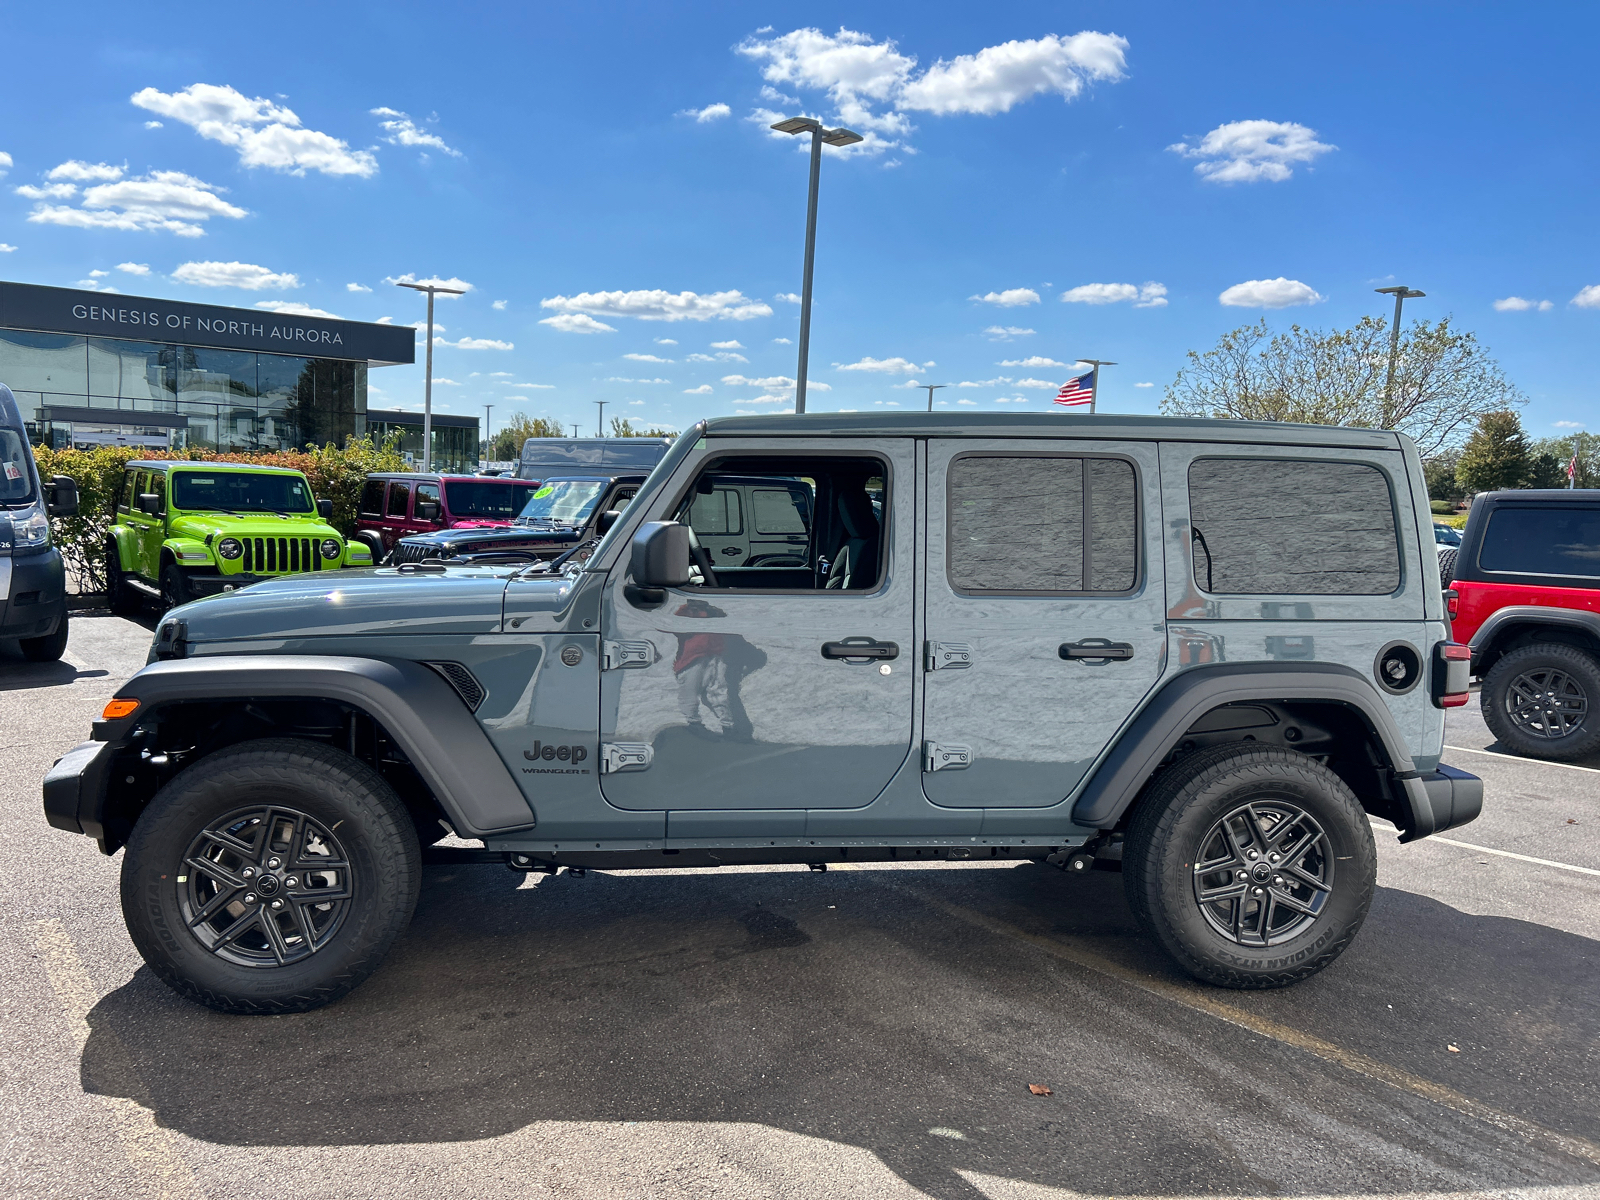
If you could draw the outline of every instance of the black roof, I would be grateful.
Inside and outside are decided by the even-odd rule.
[[[370,472],[365,476],[369,480],[381,479],[386,480],[415,481],[486,481],[498,483],[514,483],[526,486],[533,481],[518,479],[512,476],[486,476],[473,473],[442,473],[402,472]]]

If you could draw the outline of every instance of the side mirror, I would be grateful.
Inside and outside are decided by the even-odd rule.
[[[621,512],[615,509],[601,511],[596,520],[595,529],[596,535],[601,537],[605,536],[620,518]]]
[[[634,583],[624,591],[630,601],[644,605],[655,605],[665,601],[665,588],[681,586],[690,580],[689,528],[676,522],[647,522],[633,537],[630,567]]]
[[[318,499],[316,502],[316,510],[320,518],[326,521],[331,521],[333,516],[334,508],[333,500],[325,499]]]
[[[150,516],[156,516],[160,514],[161,498],[158,494],[150,493],[143,493],[138,496],[138,508],[144,514]]]
[[[52,498],[47,500],[47,510],[50,516],[59,517],[71,517],[77,515],[79,507],[79,496],[76,481],[69,476],[57,475],[52,478],[51,484]]]
[[[438,520],[440,512],[440,503],[432,501],[418,501],[415,506],[416,519],[433,522]]]

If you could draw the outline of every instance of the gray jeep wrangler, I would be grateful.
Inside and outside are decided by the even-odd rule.
[[[850,414],[716,419],[680,437],[591,555],[558,565],[405,566],[274,580],[171,610],[158,627],[151,659],[43,782],[48,821],[124,853],[121,902],[134,943],[155,972],[183,995],[223,1011],[277,1014],[334,1001],[369,975],[412,914],[424,862],[493,862],[528,871],[950,860],[1037,862],[1076,871],[1119,861],[1130,906],[1145,930],[1197,978],[1234,989],[1284,986],[1321,970],[1356,936],[1375,889],[1374,816],[1398,825],[1403,843],[1474,819],[1482,782],[1441,762],[1445,707],[1464,700],[1469,661],[1449,636],[1420,461],[1403,435],[1354,429],[1110,416]],[[780,557],[729,531],[747,523],[786,540]]]

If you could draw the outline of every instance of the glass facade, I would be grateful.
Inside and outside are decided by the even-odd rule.
[[[458,473],[475,473],[479,464],[479,427],[477,418],[434,413],[432,430],[432,469],[437,472]],[[423,414],[396,410],[373,410],[368,413],[368,430],[378,442],[398,434],[398,450],[409,465],[421,470],[423,459]]]
[[[14,392],[34,440],[57,447],[123,444],[176,449],[194,447],[222,451],[284,450],[332,442],[367,433],[367,362],[344,360],[0,328],[0,379]]]

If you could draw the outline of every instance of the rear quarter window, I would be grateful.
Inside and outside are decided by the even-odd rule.
[[[1191,464],[1188,478],[1194,577],[1199,588],[1212,594],[1333,595],[1387,595],[1401,584],[1396,518],[1388,479],[1377,467],[1363,463],[1254,458],[1202,458]]]
[[[1479,555],[1479,566],[1484,572],[1546,576],[1569,576],[1600,584],[1600,508],[1531,507],[1518,505],[1501,507],[1491,513]]]
[[[376,517],[382,515],[385,486],[384,480],[368,480],[363,489],[359,503],[358,511],[360,515]]]

